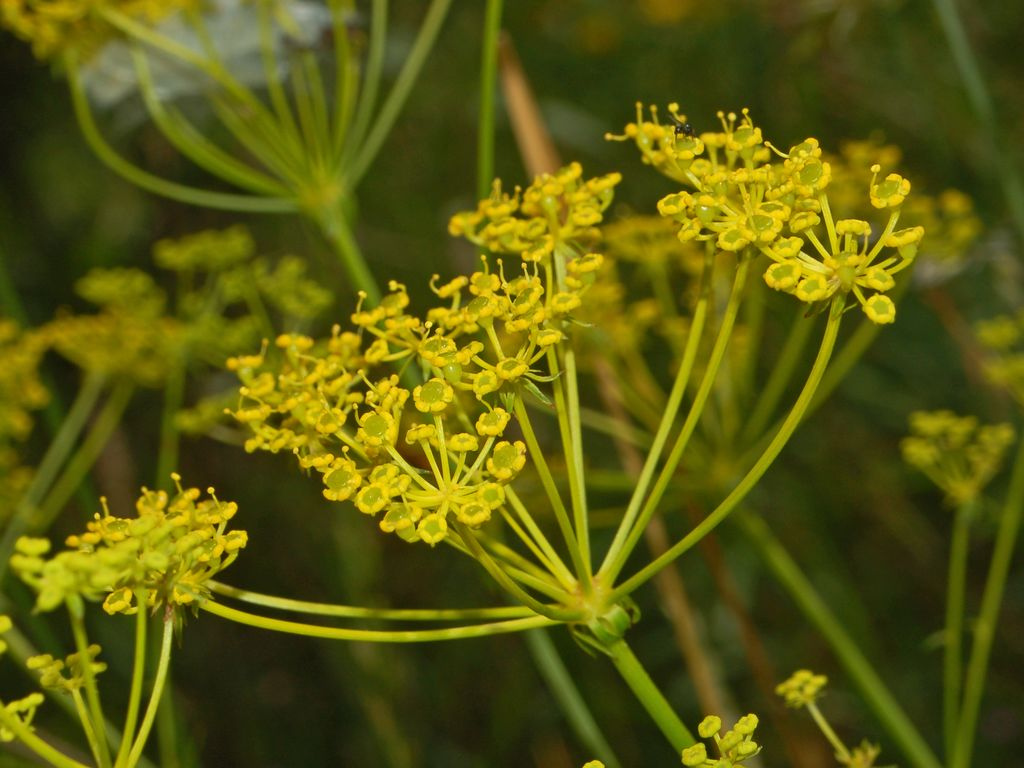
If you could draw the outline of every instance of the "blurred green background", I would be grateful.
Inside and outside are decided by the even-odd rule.
[[[907,294],[899,315],[827,405],[801,430],[749,502],[777,529],[931,742],[939,746],[941,657],[935,635],[942,626],[946,551],[951,518],[934,489],[900,462],[898,444],[911,409],[947,407],[991,420],[1014,418],[1011,404],[983,385],[963,334],[971,322],[1021,305],[1021,241],[1007,210],[1000,169],[1021,166],[1024,143],[1024,4],[986,0],[961,7],[962,21],[996,108],[994,137],[973,109],[933,6],[924,0],[746,2],[517,0],[506,3],[504,19],[562,157],[581,161],[588,176],[619,169],[618,210],[649,212],[672,185],[640,164],[632,147],[602,140],[634,117],[634,102],[678,102],[698,131],[714,127],[716,110],[748,107],[773,143],[785,147],[813,134],[827,147],[880,131],[905,152],[900,171],[931,194],[953,186],[971,195],[986,228],[956,279]],[[590,757],[574,737],[517,636],[414,646],[344,645],[285,637],[238,627],[204,615],[189,623],[172,668],[187,764],[210,766],[579,766]],[[244,220],[252,228],[262,253],[302,253],[327,285],[338,286],[339,270],[316,232],[291,217],[245,217],[195,209],[138,192],[89,154],[75,124],[64,84],[8,34],[0,46],[3,105],[0,131],[0,240],[5,270],[32,324],[44,322],[62,305],[76,305],[73,281],[95,266],[132,265],[150,269],[153,241]],[[185,440],[180,470],[186,480],[238,501],[251,544],[224,579],[234,585],[306,599],[410,607],[491,604],[499,597],[476,567],[446,551],[410,546],[380,534],[366,518],[327,503],[287,457],[248,454],[207,440]],[[378,278],[400,280],[422,299],[431,272],[450,275],[472,255],[445,233],[449,215],[473,204],[482,2],[457,2],[405,111],[359,191],[359,239]],[[730,525],[719,532],[729,566],[781,677],[805,665],[833,678],[824,706],[847,742],[882,740],[883,764],[899,760],[825,646]],[[977,765],[1013,765],[1024,749],[1024,568],[1017,567],[1009,582],[980,729]],[[675,765],[660,736],[606,662],[582,654],[565,631],[555,641],[624,766]],[[733,616],[723,608],[700,551],[678,562],[707,643],[740,711],[766,712],[769,705],[753,683]],[[95,485],[123,510],[154,473],[159,396],[145,392],[135,401]],[[645,619],[631,633],[634,649],[690,724],[702,716],[652,588],[638,594]],[[169,177],[205,183],[131,107],[111,116],[112,141],[146,168]],[[394,2],[388,60],[397,67],[421,17],[421,2]],[[527,180],[508,122],[499,109],[496,167],[508,185]],[[973,550],[970,596],[977,598],[987,562],[992,519],[984,519]],[[102,617],[93,631],[111,656],[130,642],[114,630],[122,619]],[[75,372],[53,360],[47,368],[65,402],[74,393]],[[763,765],[785,765],[784,753],[765,725]],[[96,510],[74,507],[58,525],[73,531]],[[351,299],[341,289],[336,309],[319,330],[348,315]],[[110,670],[107,685],[125,685],[125,667]],[[72,731],[53,715],[41,722],[57,733]],[[668,520],[672,532],[685,533],[687,520]],[[7,669],[0,683],[23,684]]]

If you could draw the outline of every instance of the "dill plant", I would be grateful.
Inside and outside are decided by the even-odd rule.
[[[673,103],[667,123],[638,103],[635,120],[607,139],[634,143],[642,161],[676,185],[651,216],[607,221],[620,172],[588,177],[576,162],[512,189],[490,179],[496,37],[501,3],[488,2],[483,73],[480,172],[484,199],[451,218],[448,231],[480,252],[475,270],[432,278],[433,305],[415,309],[407,286],[392,280],[379,287],[353,236],[355,191],[392,127],[448,11],[449,0],[434,0],[391,90],[379,105],[388,4],[374,1],[367,41],[362,40],[352,3],[254,2],[233,10],[229,3],[71,2],[61,5],[13,0],[3,5],[4,24],[65,73],[82,133],[99,159],[142,189],[197,206],[254,214],[298,214],[317,225],[340,259],[358,300],[326,336],[277,327],[310,324],[333,300],[297,260],[254,260],[252,238],[240,227],[157,244],[153,259],[177,276],[180,292],[174,309],[146,272],[114,270],[90,275],[77,286],[98,313],[63,317],[35,330],[0,325],[0,352],[19,385],[3,380],[5,442],[23,441],[47,395],[35,372],[45,352],[58,352],[84,372],[80,393],[34,474],[5,449],[3,497],[12,509],[0,545],[4,563],[34,591],[37,612],[66,608],[76,650],[63,658],[33,652],[6,616],[0,626],[43,690],[69,696],[94,766],[144,765],[144,748],[163,704],[173,636],[191,615],[206,613],[259,629],[326,639],[396,643],[444,641],[564,626],[583,650],[608,659],[685,766],[727,768],[759,757],[758,717],[748,713],[724,729],[721,714],[709,712],[692,732],[626,641],[640,614],[633,595],[733,516],[830,645],[908,764],[928,768],[943,764],[765,522],[742,506],[800,425],[856,361],[880,327],[896,322],[898,301],[929,225],[973,235],[964,201],[918,198],[881,149],[867,144],[830,157],[812,136],[784,150],[767,141],[749,112],[719,114],[715,130],[696,131]],[[261,594],[219,580],[249,542],[245,531],[227,528],[237,506],[183,487],[174,469],[182,430],[230,432],[245,429],[244,450],[290,454],[340,514],[361,513],[387,535],[473,561],[503,596],[500,606],[380,609]],[[915,415],[903,452],[956,506],[947,613],[942,746],[950,768],[966,768],[970,759],[992,637],[1019,523],[1024,471],[1017,458],[970,658],[963,664],[965,546],[975,506],[1014,437],[1009,425],[987,428],[942,412]],[[158,464],[162,481],[173,476],[176,491],[142,489],[133,518],[100,512],[54,556],[43,534],[84,479],[138,386],[165,390]],[[116,71],[140,97],[154,125],[181,154],[236,191],[191,187],[155,175],[118,155],[99,130],[90,100],[119,98],[104,81]],[[86,636],[85,605],[100,600],[107,614],[134,616],[134,659],[123,725],[115,729],[100,699],[101,649]],[[802,669],[776,689],[790,706],[807,709],[842,765],[869,768],[881,752],[871,743],[848,749],[816,706],[825,677]],[[610,440],[621,457],[629,492],[608,526],[595,522],[590,441]],[[2,699],[0,739],[15,739],[53,766],[86,765],[43,740],[32,725],[43,694]],[[785,340],[763,387],[754,377],[775,291],[797,301]],[[225,361],[240,385],[182,413],[186,375]],[[218,16],[241,12],[254,39],[255,74],[228,55]],[[641,544],[664,513],[696,508],[700,519],[686,535],[644,552]],[[200,97],[231,142],[226,149],[169,102],[175,88]],[[609,765],[618,761],[586,712],[577,719],[582,740]],[[1020,340],[1020,326],[1007,319],[979,332],[998,353]],[[1003,357],[989,367],[994,378],[1019,393],[1017,358]],[[626,275],[643,275],[652,296],[632,305]],[[820,328],[811,365],[800,368],[816,328]],[[315,37],[325,31],[333,42],[325,59]],[[157,644],[148,637],[150,615],[162,626]],[[146,669],[155,665],[147,703],[143,706]],[[841,345],[840,327],[859,324]],[[537,426],[553,418],[554,437]]]

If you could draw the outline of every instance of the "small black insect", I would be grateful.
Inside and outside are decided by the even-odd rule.
[[[673,115],[669,115],[674,125],[674,134],[676,138],[683,136],[690,138],[695,137],[695,132],[693,126],[688,122],[682,122]]]

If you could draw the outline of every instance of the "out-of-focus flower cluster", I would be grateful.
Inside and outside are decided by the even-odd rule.
[[[10,320],[0,317],[0,520],[4,519],[28,485],[32,476],[32,469],[20,463],[19,446],[29,435],[33,426],[32,412],[47,404],[49,396],[39,377],[38,366],[46,348],[46,341],[36,332],[23,332]]]
[[[1011,424],[980,425],[975,417],[967,416],[961,417],[948,410],[927,412],[923,411],[912,413],[910,417],[911,435],[902,440],[901,448],[904,459],[923,473],[943,491],[952,504],[961,504],[976,498],[1000,468],[1006,451],[1016,438]]]
[[[983,232],[983,225],[970,198],[959,190],[949,188],[935,196],[915,188],[914,194],[907,197],[902,206],[902,216],[923,228],[929,235],[921,244],[915,264],[914,280],[926,284],[935,284],[953,276],[965,267],[967,254]],[[828,188],[828,197],[834,209],[843,211],[858,218],[869,218],[872,212],[870,201],[863,194],[864,188],[871,183],[872,175],[870,169],[876,163],[885,168],[897,167],[902,160],[902,151],[894,145],[885,143],[877,137],[867,139],[843,142],[838,155],[825,156],[832,168],[832,179]]]
[[[16,552],[11,558],[11,569],[37,593],[36,610],[50,611],[67,602],[104,599],[103,608],[109,613],[135,614],[141,601],[151,608],[185,606],[209,596],[208,580],[232,563],[248,541],[245,530],[227,530],[228,521],[235,515],[238,506],[232,502],[220,502],[209,488],[210,499],[202,499],[198,488],[182,489],[178,475],[173,476],[178,488],[176,495],[144,489],[136,504],[136,517],[126,518],[113,517],[106,509],[87,525],[87,531],[67,538],[67,549],[47,558],[51,546],[48,539],[21,537],[16,544]]]
[[[572,241],[582,246],[592,245],[600,239],[600,233],[596,225],[602,221],[604,211],[612,200],[614,187],[621,179],[621,174],[613,173],[583,181],[580,163],[572,163],[554,174],[542,174],[524,191],[517,187],[511,195],[503,192],[499,181],[495,182],[491,196],[479,203],[475,211],[459,213],[452,217],[448,228],[451,235],[464,237],[475,244],[492,252],[514,254],[529,262],[548,263],[557,243]]]
[[[750,713],[740,718],[732,728],[721,734],[722,722],[719,717],[712,715],[705,718],[698,726],[698,735],[704,739],[714,738],[718,758],[710,756],[705,744],[699,742],[682,751],[682,764],[690,768],[732,768],[754,757],[761,751],[761,747],[752,738],[759,721],[756,715]]]
[[[813,703],[821,696],[822,692],[828,681],[826,675],[816,674],[804,668],[795,672],[786,680],[776,686],[775,692],[784,699],[787,705],[794,708],[801,708]]]
[[[894,285],[894,275],[912,264],[924,231],[920,226],[896,230],[902,207],[910,191],[910,182],[894,172],[882,177],[879,164],[872,165],[870,180],[861,193],[873,210],[887,214],[879,232],[864,218],[835,218],[827,191],[832,179],[832,165],[825,160],[817,139],[809,138],[782,154],[768,143],[745,110],[741,116],[719,113],[722,131],[697,133],[685,128],[688,124],[676,105],[669,106],[673,124],[661,124],[655,108],[645,120],[642,105],[637,105],[637,122],[627,124],[624,134],[607,138],[635,141],[644,161],[690,189],[668,195],[659,202],[659,213],[678,223],[678,237],[684,241],[712,241],[719,250],[741,253],[752,251],[767,255],[771,263],[763,275],[768,285],[813,305],[840,294],[853,296],[873,323],[889,323],[895,319],[895,305],[886,294]]]
[[[526,393],[545,401],[540,385],[557,375],[554,348],[566,338],[566,320],[577,310],[603,260],[600,254],[585,252],[575,237],[589,238],[611,196],[609,178],[580,182],[578,165],[554,175],[540,177],[526,192],[484,201],[475,213],[456,214],[451,231],[522,256],[524,261],[509,275],[504,264],[483,259],[480,270],[431,287],[441,302],[422,317],[408,313],[410,299],[405,287],[393,281],[378,307],[359,307],[351,318],[356,332],[334,327],[330,338],[319,341],[301,334],[285,334],[259,355],[232,358],[229,363],[242,382],[240,403],[232,415],[253,429],[246,450],[293,451],[303,466],[321,473],[326,499],[351,502],[363,513],[378,516],[381,530],[433,545],[445,539],[453,522],[477,528],[505,506],[506,487],[526,464],[526,444],[505,434],[518,402]]]
[[[1024,311],[1013,315],[1004,315],[977,323],[975,330],[978,341],[986,349],[985,373],[992,382],[1006,389],[1020,405],[1024,408],[1024,343]]]
[[[17,735],[7,721],[12,721],[21,727],[32,730],[32,721],[38,708],[44,702],[44,695],[37,691],[19,699],[8,701],[0,700],[0,709],[2,709],[2,718],[0,718],[0,742],[10,742],[17,738]],[[6,615],[0,615],[0,656],[6,653],[8,646],[7,642],[2,639],[2,635],[10,631],[13,625],[10,618]]]
[[[116,28],[102,15],[105,10],[122,14],[133,21],[151,25],[180,10],[198,8],[198,0],[4,0],[0,5],[0,21],[2,25],[30,44],[36,57],[43,60],[57,58],[70,48],[86,57],[92,55],[104,42],[118,34]]]

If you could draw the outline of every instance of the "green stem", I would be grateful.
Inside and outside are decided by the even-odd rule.
[[[1024,242],[1024,189],[1019,172],[1012,161],[1013,153],[1007,151],[999,135],[1000,131],[991,96],[977,59],[974,54],[953,0],[932,0],[944,32],[951,53],[974,111],[988,136],[989,140],[985,146],[990,147],[986,159],[994,166],[1001,183],[1006,201],[1019,238]]]
[[[92,747],[94,755],[100,768],[111,768],[111,757],[105,731],[105,723],[95,674],[93,669],[84,620],[84,608],[81,598],[76,596],[67,600],[67,607],[77,653],[78,653],[84,681],[84,687],[88,704],[88,718],[82,724],[87,726],[86,733]]]
[[[835,653],[847,673],[892,739],[914,768],[940,768],[940,763],[872,666],[780,542],[774,536],[766,523],[755,515],[740,515],[740,527],[754,545],[774,575],[787,590],[810,622],[816,626]]]
[[[77,64],[72,53],[66,56],[66,68],[74,112],[84,138],[95,155],[112,170],[142,189],[182,202],[210,208],[255,213],[281,213],[292,212],[298,209],[297,202],[287,198],[260,197],[214,192],[175,183],[146,172],[118,155],[102,136],[94,121],[87,97],[82,86]]]
[[[674,476],[691,437],[703,413],[707,400],[713,389],[718,372],[726,352],[740,305],[751,261],[748,257],[738,265],[728,303],[725,309],[717,337],[699,386],[682,427],[649,494],[636,518],[622,547],[615,560],[610,563],[607,569],[601,568],[607,583],[612,583],[621,571],[630,555],[642,537],[644,529],[657,510],[658,505]]]
[[[346,175],[349,190],[355,189],[379,151],[399,114],[437,37],[452,0],[432,0],[416,39],[404,64],[365,141],[358,149],[358,153]]]
[[[455,527],[469,554],[480,563],[494,580],[518,602],[530,608],[535,613],[556,621],[578,621],[581,617],[580,611],[554,606],[545,605],[521,588],[504,569],[484,550],[473,531],[461,523],[455,523]]]
[[[160,427],[160,434],[156,476],[154,483],[154,488],[164,488],[170,480],[171,473],[177,469],[180,446],[180,437],[176,422],[176,417],[183,404],[186,372],[185,360],[179,358],[171,368],[165,385]]]
[[[817,725],[823,734],[832,746],[835,752],[837,759],[844,765],[848,765],[850,758],[849,750],[838,736],[814,702],[811,701],[807,703],[806,707]]]
[[[232,157],[208,140],[177,112],[168,110],[161,102],[151,76],[145,52],[137,44],[131,50],[140,92],[149,114],[162,133],[175,148],[194,163],[208,172],[233,184],[259,194],[285,197],[289,195],[289,190],[273,179],[251,168]]]
[[[174,623],[173,611],[166,608],[160,653],[155,676],[147,708],[126,763],[127,768],[132,768],[139,762],[155,718],[161,700],[170,662]],[[144,612],[141,606],[139,612]]]
[[[522,398],[517,396],[514,408],[514,412],[527,446],[528,453],[540,479],[566,545],[576,574],[578,578],[585,572],[580,556],[580,550],[570,518],[562,500],[553,476],[534,432],[528,411]]]
[[[372,0],[370,23],[370,39],[366,57],[366,67],[360,93],[344,150],[342,163],[343,167],[359,150],[366,136],[377,101],[382,77],[384,56],[387,42],[388,12],[388,0]]]
[[[351,618],[398,621],[438,621],[521,618],[534,615],[528,608],[520,606],[508,606],[485,608],[451,609],[394,609],[362,607],[302,601],[268,595],[237,588],[211,580],[206,583],[214,593],[252,604],[275,609],[307,614]]]
[[[0,723],[15,736],[15,738],[29,749],[55,768],[91,768],[65,755],[37,736],[31,728],[22,723],[20,719],[8,713],[0,706]]]
[[[948,575],[946,621],[944,636],[943,721],[943,729],[946,759],[951,761],[954,750],[956,727],[959,718],[960,698],[962,687],[962,668],[963,626],[965,606],[965,592],[970,524],[976,512],[976,502],[972,500],[962,505],[956,510],[951,545]]]
[[[535,664],[567,718],[571,727],[588,751],[603,761],[608,768],[619,768],[620,762],[601,731],[584,699],[563,662],[549,635],[544,629],[525,631],[524,637]]]
[[[0,541],[0,581],[6,572],[8,562],[16,541],[30,526],[36,514],[36,506],[49,490],[58,472],[75,445],[106,383],[106,379],[102,376],[91,374],[86,376],[69,411],[40,462],[36,471]]]
[[[759,438],[764,432],[770,419],[773,415],[791,379],[808,341],[813,324],[806,321],[804,317],[805,311],[801,305],[780,353],[774,363],[768,379],[764,386],[759,388],[759,395],[749,418],[747,419],[738,442],[739,446],[746,446]]]
[[[325,236],[335,249],[350,285],[354,290],[363,292],[372,305],[377,305],[381,299],[381,292],[354,237],[344,212],[337,207],[333,209],[325,209],[312,213]]]
[[[263,629],[304,636],[335,640],[393,643],[403,643],[454,640],[513,632],[553,625],[561,623],[540,615],[523,618],[457,627],[416,630],[365,630],[322,626],[265,617],[238,610],[206,599],[199,605],[203,610],[234,622]]]
[[[480,99],[478,123],[477,170],[477,198],[482,200],[489,196],[494,175],[495,117],[495,100],[497,76],[498,42],[502,17],[503,0],[487,0],[484,23],[480,70]]]
[[[115,384],[106,402],[93,423],[88,434],[76,452],[68,462],[61,475],[39,507],[37,519],[33,521],[40,530],[46,528],[60,512],[93,466],[106,445],[111,435],[118,425],[134,391],[134,385],[126,379]]]
[[[1024,504],[1024,440],[1021,439],[996,537],[995,545],[983,594],[980,612],[976,622],[972,647],[967,668],[961,712],[956,734],[956,742],[950,768],[966,768],[970,765],[976,726],[988,671],[988,664],[1002,601],[1003,594],[1012,561]]]
[[[141,701],[147,651],[147,632],[149,615],[146,609],[147,601],[146,589],[142,588],[136,594],[136,600],[139,607],[136,616],[134,659],[127,712],[119,749],[114,762],[115,768],[121,768],[125,766],[136,725]]]
[[[637,516],[640,512],[642,503],[661,457],[687,388],[700,345],[709,306],[713,262],[709,253],[705,260],[699,298],[695,307],[685,350],[653,441],[635,485],[628,505],[599,571],[601,577],[619,561],[623,548]]]
[[[715,510],[682,539],[632,577],[623,582],[612,591],[610,600],[614,601],[629,594],[697,543],[727,517],[760,479],[781,451],[801,421],[827,367],[837,336],[843,312],[844,301],[841,297],[834,299],[819,351],[802,390],[789,414],[763,453],[747,473]]]
[[[631,650],[623,638],[619,638],[604,646],[614,665],[629,687],[665,736],[677,754],[695,743],[695,738],[682,722]]]

